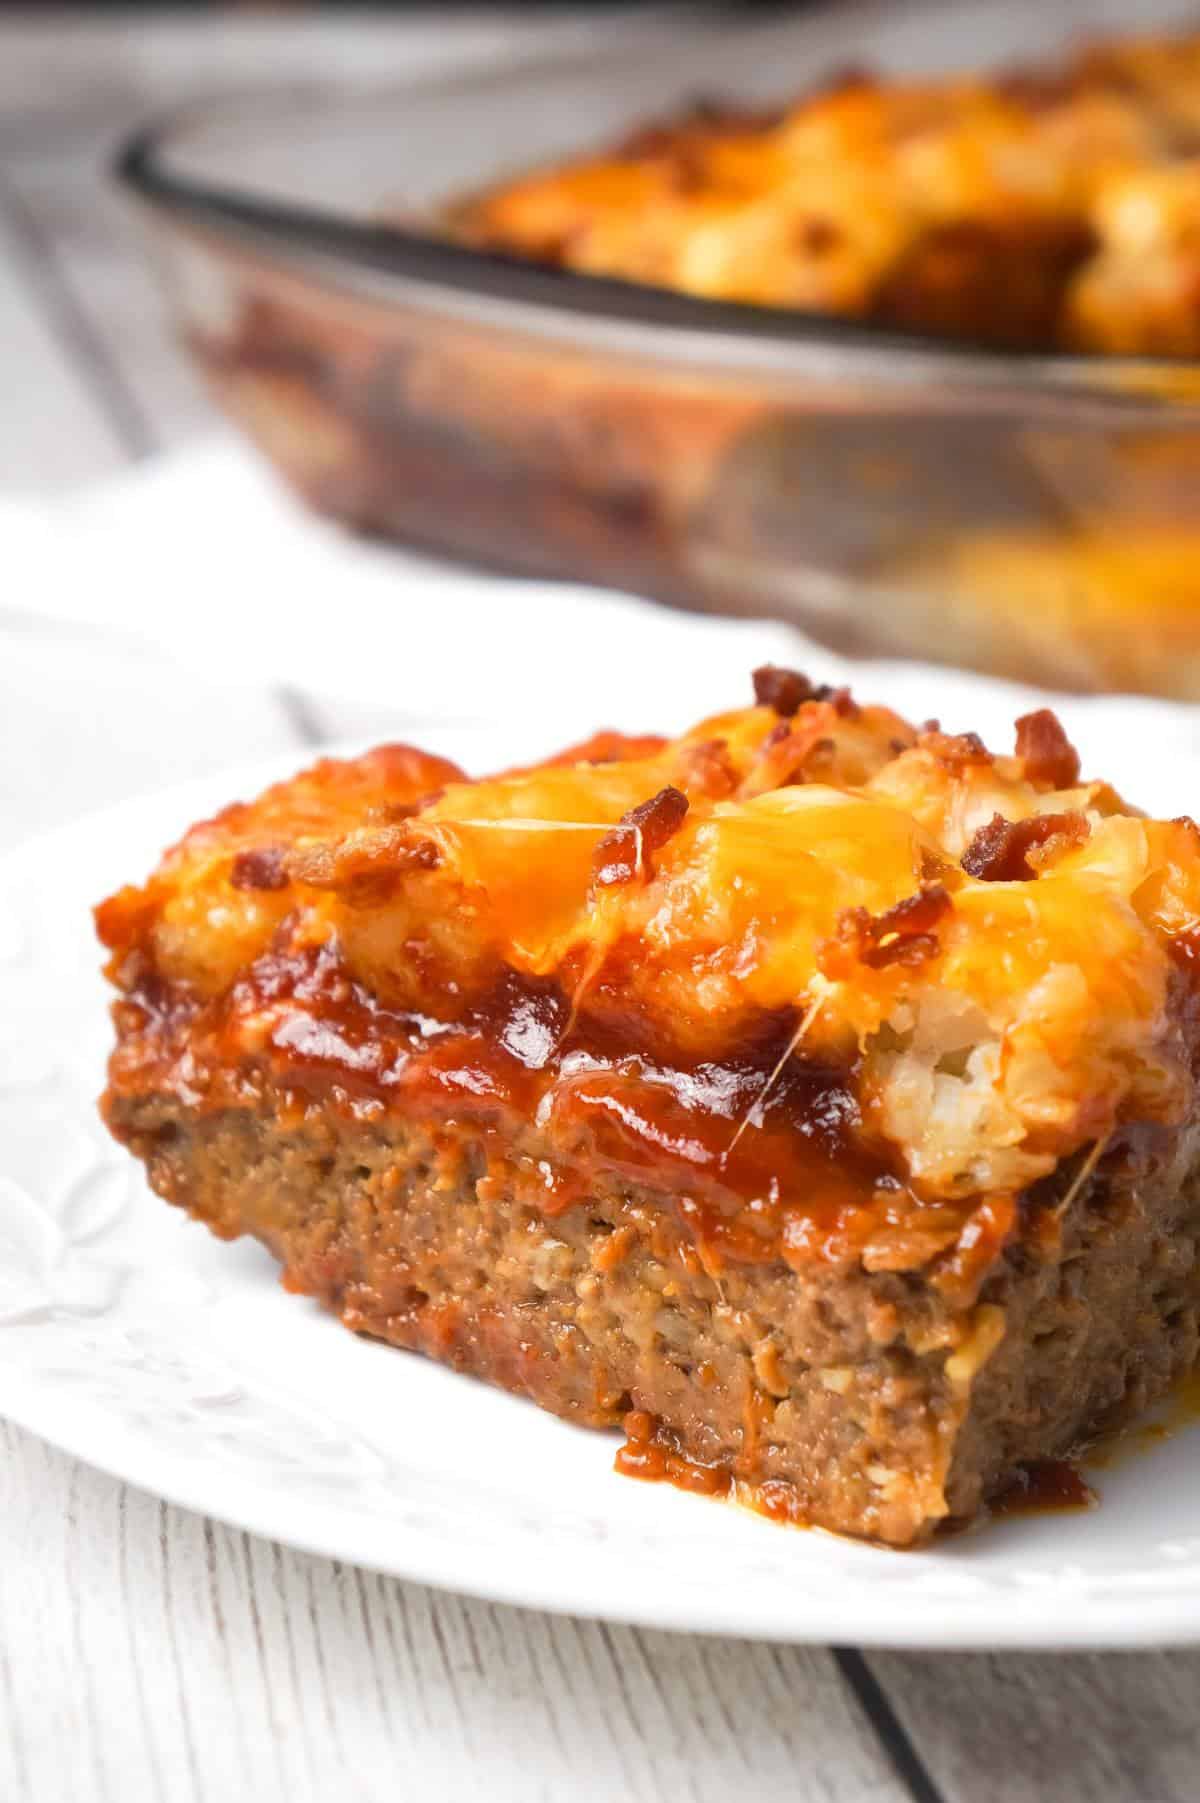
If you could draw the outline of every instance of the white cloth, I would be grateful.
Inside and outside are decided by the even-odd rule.
[[[494,577],[360,539],[305,513],[250,450],[222,436],[71,496],[42,501],[0,500],[0,533],[7,575],[0,616],[11,627],[60,625],[63,660],[127,649],[131,661],[168,659],[209,686],[286,686],[338,701],[337,718],[378,735],[394,712],[398,734],[462,724],[517,723],[532,756],[607,725],[630,730],[674,729],[749,698],[749,670],[767,660],[798,666],[818,680],[848,681],[863,699],[886,700],[911,717],[939,716],[947,730],[975,728],[997,749],[1010,748],[1012,718],[1045,695],[978,676],[915,664],[847,662],[782,623],[685,614],[601,589]],[[1111,777],[1156,814],[1200,809],[1189,772],[1200,749],[1200,709],[1132,698],[1055,698],[1089,770]]]

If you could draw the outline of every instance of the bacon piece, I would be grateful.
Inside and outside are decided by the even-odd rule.
[[[970,731],[960,734],[943,733],[934,721],[922,728],[917,741],[920,748],[927,751],[951,774],[958,775],[965,769],[973,766],[984,767],[992,764],[994,759],[977,733]]]
[[[1084,815],[1076,810],[1067,812],[1039,814],[1020,821],[1009,821],[998,813],[975,833],[961,860],[963,869],[970,875],[984,881],[1020,881],[1032,879],[1054,853],[1081,843],[1089,837],[1090,827]]]
[[[1168,953],[1179,970],[1195,985],[1200,978],[1200,928],[1190,926],[1173,935],[1167,942]]]
[[[843,911],[838,920],[836,935],[819,945],[816,959],[821,973],[831,980],[843,980],[851,976],[856,963],[878,970],[896,964],[914,966],[938,954],[939,946],[935,928],[952,907],[951,896],[941,883],[927,886],[875,917],[862,907]]]
[[[770,707],[784,719],[792,717],[805,701],[829,699],[833,692],[827,685],[815,686],[804,673],[773,665],[764,665],[754,670],[752,678],[757,705]]]
[[[682,757],[680,771],[687,783],[689,791],[714,800],[730,796],[738,786],[739,774],[730,756],[727,741],[722,738],[712,738],[687,746]],[[781,722],[785,736],[788,728]]]
[[[821,704],[807,709],[803,717],[792,725],[785,719],[778,722],[764,738],[755,759],[737,790],[741,797],[749,798],[808,779],[810,761],[818,761],[822,747],[826,758],[836,753],[836,742],[830,735],[835,725],[828,706]]]
[[[1078,783],[1080,775],[1080,760],[1054,711],[1043,708],[1021,717],[1016,721],[1016,756],[1024,761],[1026,779],[1036,783],[1045,783],[1055,789],[1071,788]]]
[[[279,846],[264,846],[240,851],[234,857],[230,878],[233,888],[241,890],[278,891],[287,887],[290,880],[286,866],[286,852]]]
[[[435,869],[442,863],[442,853],[432,837],[417,837],[404,822],[352,833],[336,844],[304,847],[291,854],[288,860],[289,873],[308,886],[338,892],[350,906],[365,907],[384,903],[411,873]]]
[[[650,857],[665,845],[680,828],[689,808],[688,798],[677,788],[668,785],[652,797],[627,812],[618,824],[599,840],[593,858],[593,877],[597,887],[608,887],[630,882],[639,875],[648,873]]]
[[[385,801],[367,810],[366,819],[372,822],[377,820],[387,824],[393,824],[413,818],[442,799],[445,793],[444,787],[432,790],[412,800],[398,801]]]
[[[957,867],[948,858],[923,845],[920,849],[920,875],[922,888],[926,889],[938,883],[943,883],[951,892],[957,886],[959,880]]]

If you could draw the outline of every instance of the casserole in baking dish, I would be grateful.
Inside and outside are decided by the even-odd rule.
[[[1194,43],[1068,53],[1061,20],[1025,0],[1017,6],[845,7],[732,31],[698,27],[664,51],[320,105],[294,96],[180,119],[130,146],[121,167],[155,218],[182,329],[220,400],[315,507],[362,527],[511,569],[612,583],[682,605],[783,615],[841,647],[939,658],[1066,687],[1200,694],[1200,443],[1188,216],[1200,82]],[[671,116],[696,92],[719,92],[749,114],[720,130],[702,121],[625,155],[636,179],[666,168],[683,212],[708,198],[704,160],[719,142],[722,181],[757,182],[770,132],[757,111],[863,60],[904,85],[880,89],[855,81],[795,109],[796,131],[842,128],[843,160],[819,156],[831,212],[798,221],[799,262],[770,205],[763,215],[789,256],[753,258],[676,227],[670,256],[606,239],[577,197],[547,241],[498,210],[561,191],[565,169],[612,171],[605,149],[636,121]],[[869,208],[841,190],[865,183],[863,144],[898,137],[874,172],[888,193],[907,167],[908,238],[896,239],[897,200]],[[1018,54],[1066,74],[947,83],[938,66],[1010,66]],[[845,255],[851,225],[878,260],[889,231],[894,266]],[[658,221],[625,205],[614,210],[616,238]],[[1091,33],[1099,39],[1117,15],[1098,7]],[[938,216],[918,232],[914,193]],[[1180,11],[1142,8],[1140,29]]]

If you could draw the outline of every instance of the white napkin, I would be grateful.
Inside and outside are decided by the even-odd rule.
[[[0,615],[10,625],[64,626],[63,646],[127,647],[131,659],[155,654],[226,687],[283,685],[339,700],[338,719],[355,726],[354,704],[361,704],[365,730],[416,732],[422,724],[518,722],[532,754],[606,726],[635,730],[673,729],[749,698],[749,670],[768,660],[803,668],[817,680],[849,681],[863,699],[885,700],[913,718],[937,714],[948,729],[975,728],[998,750],[1010,747],[1013,716],[1047,700],[1043,692],[939,667],[841,659],[784,624],[685,614],[601,589],[494,577],[358,538],[305,513],[250,450],[222,436],[74,495],[42,501],[0,500],[0,534],[7,577]],[[1089,769],[1110,776],[1157,814],[1200,810],[1193,773],[1200,750],[1200,710],[1140,698],[1054,698]]]

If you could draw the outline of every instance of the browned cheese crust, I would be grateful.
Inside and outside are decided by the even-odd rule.
[[[852,70],[770,112],[752,115],[724,105],[703,106],[593,153],[502,181],[453,209],[451,228],[467,242],[590,275],[613,276],[709,298],[841,315],[902,329],[1011,347],[1193,356],[1200,345],[1198,285],[1200,35],[1126,36],[1095,44],[1035,69],[894,80]]]

